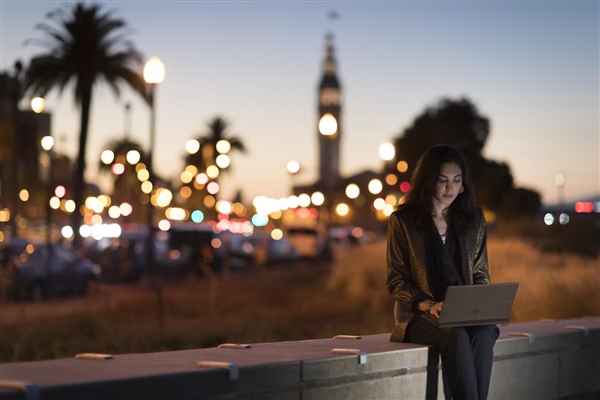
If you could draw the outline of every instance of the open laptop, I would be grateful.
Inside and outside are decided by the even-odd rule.
[[[444,302],[440,317],[437,322],[439,327],[443,328],[448,327],[481,325],[490,324],[501,324],[508,323],[511,310],[514,301],[518,286],[518,282],[508,283],[479,285],[453,286],[448,287],[445,294]]]

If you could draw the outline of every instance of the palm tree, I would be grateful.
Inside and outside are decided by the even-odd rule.
[[[193,154],[186,155],[185,160],[186,165],[193,165],[197,167],[199,171],[206,171],[206,168],[211,165],[216,165],[216,158],[218,155],[216,148],[217,143],[221,140],[227,140],[230,144],[232,149],[245,153],[246,149],[242,141],[237,137],[230,137],[227,129],[229,124],[222,116],[217,116],[207,123],[208,131],[205,135],[201,136],[196,139],[200,144],[200,150]]]
[[[26,90],[42,95],[57,87],[61,93],[70,81],[75,81],[75,100],[81,111],[79,146],[74,181],[74,200],[78,207],[83,204],[86,149],[90,109],[94,85],[100,78],[108,83],[118,97],[120,93],[119,86],[124,82],[146,98],[145,84],[140,73],[142,66],[142,57],[131,42],[124,38],[125,20],[113,18],[111,11],[102,12],[100,5],[77,3],[59,8],[47,14],[47,18],[55,24],[40,23],[35,27],[46,33],[47,39],[34,41],[47,48],[48,52],[32,58],[25,77]],[[81,212],[73,212],[73,228],[75,232],[75,244],[79,242],[80,237],[78,228],[82,220]]]

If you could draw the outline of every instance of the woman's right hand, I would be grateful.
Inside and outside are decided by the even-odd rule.
[[[425,300],[419,304],[419,307],[422,312],[428,313],[435,316],[439,318],[443,306],[443,302],[434,302],[431,300]],[[430,303],[434,303],[430,310],[428,312],[427,309]]]
[[[441,311],[443,307],[443,302],[437,302],[431,309],[430,314],[434,315],[435,316],[439,319]]]

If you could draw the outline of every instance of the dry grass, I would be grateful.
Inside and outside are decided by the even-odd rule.
[[[0,329],[0,362],[8,362],[70,357],[79,352],[99,352],[117,354],[212,347],[225,342],[251,343],[331,337],[336,334],[353,334],[362,335],[389,332],[392,326],[392,300],[386,290],[385,240],[353,249],[331,266],[315,265],[238,273],[167,286],[164,293],[166,322],[163,330],[158,327],[156,315],[156,302],[154,292],[135,289],[122,298],[97,294],[84,301],[106,302],[106,307],[77,308],[70,316],[60,313],[25,319],[5,319]],[[493,282],[519,281],[520,285],[511,320],[515,322],[548,318],[580,317],[586,315],[600,315],[600,283],[599,260],[564,254],[543,254],[522,241],[511,239],[490,239],[488,246]]]
[[[590,258],[567,253],[544,253],[520,239],[509,238],[499,239],[491,238],[488,242],[488,255],[492,283],[513,282],[520,283],[511,318],[512,322],[530,321],[545,318],[571,318],[589,315],[600,315],[600,258]],[[385,287],[385,242],[378,242],[358,249],[347,256],[340,266],[333,270],[329,278],[328,287],[332,290],[343,290],[347,295],[358,297],[380,296]]]

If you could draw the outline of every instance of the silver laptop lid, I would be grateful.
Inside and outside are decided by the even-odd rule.
[[[518,287],[517,281],[512,283],[490,284],[484,285],[452,286],[448,287],[445,295],[443,307],[438,322],[438,327],[445,327],[466,326],[490,324],[501,324],[508,323],[511,310]]]

